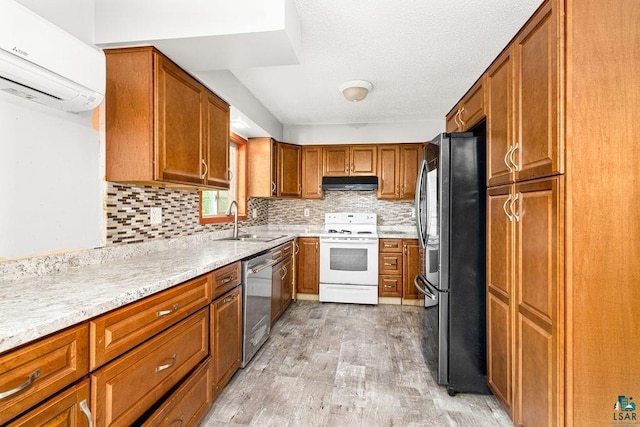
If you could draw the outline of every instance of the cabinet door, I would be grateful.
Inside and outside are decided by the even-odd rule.
[[[89,406],[89,380],[87,379],[58,394],[49,400],[33,409],[8,425],[7,427],[52,426],[85,427],[93,424],[92,415]]]
[[[284,197],[301,198],[301,175],[300,171],[301,167],[301,147],[297,145],[278,143],[278,162],[277,193],[278,197]]]
[[[318,146],[302,146],[302,198],[309,199],[320,199],[323,197],[322,186],[322,147]]]
[[[207,94],[204,105],[204,130],[203,151],[205,155],[206,170],[205,179],[205,184],[219,188],[229,189],[229,137],[230,133],[229,126],[229,106],[223,101],[217,97],[211,94]]]
[[[457,132],[461,131],[461,124],[459,121],[460,105],[456,105],[446,117],[445,129],[447,133]]]
[[[418,171],[422,161],[422,144],[400,144],[400,199],[407,200],[411,200],[415,199],[415,190]]]
[[[510,205],[512,186],[489,188],[487,196],[487,277],[486,281],[487,285],[487,378],[488,386],[512,417],[512,374],[513,334],[512,329],[513,239],[513,216],[506,215]]]
[[[403,242],[404,247],[403,252],[403,298],[408,299],[419,299],[423,298],[422,294],[418,292],[414,285],[414,279],[420,272],[420,247],[417,239],[410,239]]]
[[[483,119],[485,115],[484,102],[484,92],[483,79],[481,78],[467,93],[463,98],[459,118],[462,124],[462,130],[465,131],[469,130]]]
[[[513,58],[512,50],[508,49],[493,63],[486,73],[487,117],[487,185],[491,187],[513,182],[512,168],[507,154],[513,144]]]
[[[192,78],[174,64],[161,56],[156,56],[156,93],[157,97],[156,110],[156,173],[157,179],[175,182],[201,184],[203,181],[202,176],[205,169],[202,161],[204,157],[201,152],[201,99],[204,95],[202,87]]]
[[[215,396],[225,386],[239,367],[242,359],[242,287],[238,286],[212,303],[211,326],[212,335],[211,346],[211,353],[213,356]]]
[[[386,144],[378,146],[378,168],[377,175],[379,180],[378,184],[377,197],[379,199],[396,200],[400,194],[400,150],[398,145]]]
[[[514,421],[517,425],[562,425],[564,370],[562,299],[564,293],[562,256],[563,252],[563,231],[560,225],[564,223],[563,210],[563,177],[557,177],[515,185],[514,209],[516,230],[515,237],[515,338],[516,342],[515,365],[515,394]]]
[[[559,132],[561,97],[558,68],[558,13],[552,6],[552,2],[547,2],[522,30],[514,42],[516,97],[515,115],[516,119],[516,133],[514,159],[518,167],[515,173],[517,181],[546,176],[563,172],[563,149]]]
[[[276,195],[277,188],[276,181],[277,169],[275,169],[277,161],[277,143],[270,138],[249,138],[247,145],[247,151],[248,173],[247,180],[249,197],[271,197]]]
[[[301,237],[298,242],[299,247],[297,293],[319,294],[319,253],[318,249],[319,243],[319,239],[314,237]]]
[[[272,273],[272,284],[271,307],[271,326],[273,326],[281,313],[282,289],[282,283],[284,279],[284,265],[285,261],[283,260],[273,266]]]
[[[370,176],[376,174],[377,158],[377,147],[374,145],[361,145],[351,146],[350,163],[351,161],[350,170],[350,176]]]
[[[323,149],[323,176],[348,176],[350,171],[350,153],[349,146],[343,145],[338,146],[325,146]]]
[[[281,313],[283,313],[289,305],[292,299],[294,282],[293,259],[290,255],[284,263],[284,277],[282,282],[281,299]]]

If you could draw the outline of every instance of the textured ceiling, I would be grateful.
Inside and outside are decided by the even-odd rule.
[[[301,24],[301,50],[298,65],[277,66],[230,70],[283,125],[302,125],[422,121],[435,119],[444,120],[444,116],[493,60],[540,4],[541,0],[324,0],[294,0]],[[338,90],[339,84],[352,79],[364,79],[373,82],[374,89],[365,100],[359,103],[348,103]]]

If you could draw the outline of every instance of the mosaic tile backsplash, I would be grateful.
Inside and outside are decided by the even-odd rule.
[[[106,205],[107,227],[107,245],[142,242],[188,236],[202,233],[232,229],[232,223],[201,225],[198,220],[199,197],[197,191],[191,191],[113,183],[108,183]],[[324,214],[330,212],[372,212],[378,214],[378,225],[415,226],[415,220],[412,216],[414,201],[386,201],[377,199],[374,191],[328,191],[323,200],[291,199],[272,199],[250,198],[248,203],[249,213],[257,208],[257,219],[250,218],[240,222],[240,227],[248,227],[272,224],[309,225],[322,225],[324,221]],[[162,224],[150,225],[149,211],[151,207],[162,207]],[[309,217],[304,216],[304,209],[309,209]]]
[[[338,212],[369,212],[378,214],[378,225],[409,226],[415,227],[415,218],[411,218],[415,203],[411,200],[397,201],[378,200],[374,191],[326,191],[323,199],[318,200],[312,199],[278,199],[270,200],[268,209],[269,215],[269,224],[294,224],[323,225],[325,213]],[[309,209],[309,217],[304,216],[304,209]]]
[[[230,230],[234,227],[231,223],[201,225],[199,222],[199,196],[197,191],[192,191],[112,183],[108,183],[106,205],[107,227],[107,244],[136,243],[158,239],[165,239],[215,231]],[[250,218],[239,223],[244,227],[266,225],[268,217],[268,200],[264,199],[250,198],[248,204],[249,212],[256,208],[258,213],[256,219]],[[150,207],[162,207],[162,223],[157,225],[150,225]]]

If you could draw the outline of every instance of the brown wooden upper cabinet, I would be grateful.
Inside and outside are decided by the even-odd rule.
[[[302,193],[301,176],[301,146],[297,145],[282,143],[278,143],[278,158],[277,165],[278,169],[277,182],[277,197],[283,197],[300,198]]]
[[[378,147],[378,163],[377,174],[379,181],[377,195],[378,199],[387,199],[391,200],[400,199],[414,199],[415,195],[415,188],[418,170],[422,159],[422,144],[380,144]]]
[[[487,116],[488,168],[487,185],[492,186],[562,173],[564,149],[559,131],[561,113],[560,109],[562,93],[559,89],[557,16],[548,2],[522,30],[511,44],[487,71],[487,96],[488,112]]]
[[[105,101],[106,111],[106,177],[108,181],[154,184],[173,184],[225,188],[229,188],[229,106],[195,79],[153,47],[106,49],[107,80]]]
[[[248,196],[253,197],[282,197],[299,198],[301,194],[301,146],[277,142],[271,138],[250,138],[248,142]]]
[[[446,117],[446,132],[458,132],[467,131],[477,124],[485,117],[484,96],[484,89],[481,77],[465,95],[459,103],[450,111]]]
[[[323,176],[368,176],[376,174],[377,156],[377,149],[376,145],[337,145],[333,146],[325,146],[323,150]]]
[[[322,183],[323,148],[320,146],[302,146],[302,198],[309,199],[319,199],[323,198]]]

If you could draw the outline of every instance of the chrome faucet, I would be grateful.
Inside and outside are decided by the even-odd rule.
[[[238,206],[235,200],[232,200],[230,204],[227,212],[227,216],[231,215],[231,211],[233,207],[234,206],[235,206],[234,215],[234,221],[233,238],[238,238]]]

